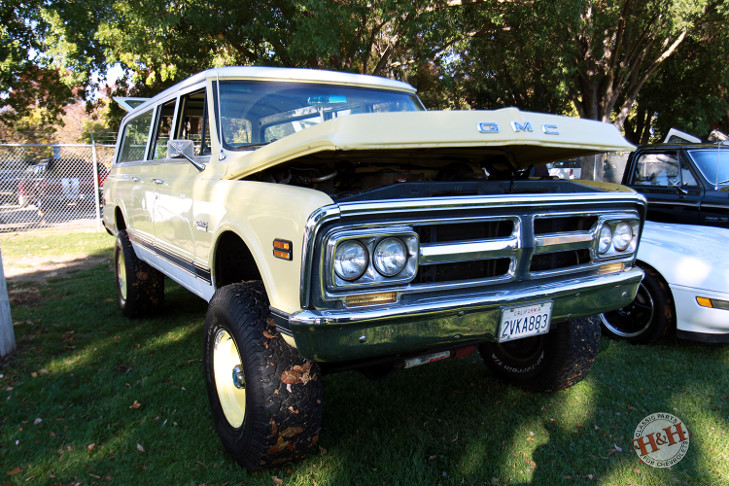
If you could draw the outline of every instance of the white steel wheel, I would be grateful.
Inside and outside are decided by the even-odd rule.
[[[117,283],[120,296],[121,300],[126,301],[128,297],[127,286],[127,278],[126,265],[123,254],[122,252],[117,252],[116,259],[116,263]]]
[[[245,380],[242,368],[240,356],[234,340],[226,329],[220,329],[216,335],[213,353],[213,369],[215,384],[222,409],[226,419],[232,428],[238,428],[243,424],[246,408],[246,397]]]

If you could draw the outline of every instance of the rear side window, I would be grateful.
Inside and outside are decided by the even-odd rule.
[[[167,143],[170,138],[170,135],[172,128],[176,100],[171,100],[161,105],[159,112],[155,134],[153,159],[164,159],[167,155]]]
[[[124,129],[123,140],[119,157],[118,162],[140,161],[145,159],[146,148],[149,137],[152,118],[152,111],[149,111],[128,122]]]

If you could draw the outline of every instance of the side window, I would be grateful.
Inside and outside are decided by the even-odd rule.
[[[697,186],[696,180],[685,161],[682,164],[677,153],[673,152],[667,152],[665,153],[648,153],[641,155],[637,161],[633,178],[636,185],[663,187],[690,186]]]
[[[161,105],[159,109],[158,121],[155,133],[155,140],[153,145],[154,149],[153,156],[154,159],[162,159],[166,158],[167,152],[167,143],[171,135],[176,100],[171,100]]]
[[[209,124],[207,112],[207,105],[205,97],[205,90],[204,89],[186,95],[181,98],[181,106],[182,114],[179,118],[176,138],[190,140],[194,141],[195,151],[195,155],[202,155],[210,153],[210,137]]]
[[[696,187],[699,185],[690,167],[690,163],[685,160],[686,156],[682,155],[680,158],[681,176],[681,186],[691,186]]]
[[[149,111],[128,122],[124,128],[123,139],[118,162],[124,162],[144,160],[147,143],[149,137],[152,118],[152,111]]]

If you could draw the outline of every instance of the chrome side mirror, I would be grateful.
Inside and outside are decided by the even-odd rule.
[[[182,158],[186,159],[199,171],[205,170],[206,165],[194,160],[194,144],[192,140],[182,139],[178,139],[176,140],[169,140],[167,143],[167,158],[171,159]]]

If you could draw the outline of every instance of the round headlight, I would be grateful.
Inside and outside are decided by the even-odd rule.
[[[615,232],[613,240],[613,244],[618,251],[623,251],[627,249],[630,245],[632,241],[633,237],[632,229],[630,225],[626,222],[622,222],[617,224],[615,228]]]
[[[344,280],[351,281],[355,280],[362,276],[366,270],[368,265],[368,253],[363,244],[355,240],[348,240],[337,246],[334,257],[334,269],[337,275]]]
[[[600,232],[599,239],[599,254],[605,254],[609,250],[612,243],[612,231],[606,223],[602,228]]]
[[[390,277],[399,274],[403,269],[407,262],[408,253],[405,244],[399,238],[389,237],[382,240],[376,247],[374,251],[373,262],[377,271],[384,276]]]

